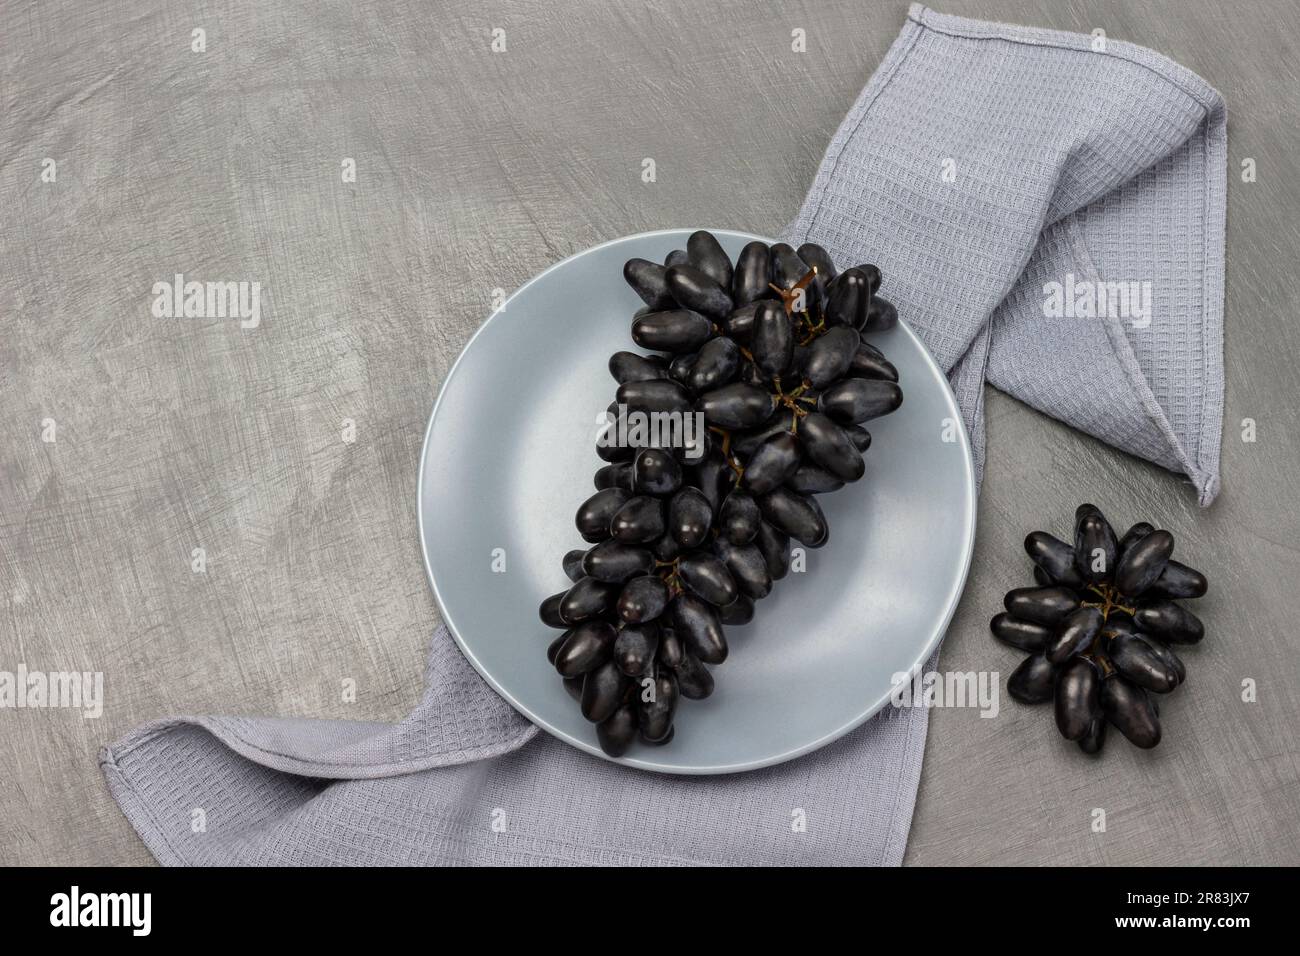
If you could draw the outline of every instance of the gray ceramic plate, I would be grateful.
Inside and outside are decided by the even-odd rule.
[[[536,616],[541,599],[569,585],[559,563],[565,551],[584,545],[573,526],[574,512],[594,490],[596,417],[612,399],[616,386],[606,368],[611,353],[630,348],[630,316],[642,304],[621,278],[623,262],[634,256],[660,262],[673,248],[684,248],[690,229],[637,234],[589,249],[547,269],[518,290],[475,334],[447,376],[429,422],[419,477],[419,522],[425,561],[442,615],[462,650],[486,681],[535,724],[577,747],[602,757],[595,735],[544,656],[554,635]],[[760,768],[806,754],[848,733],[889,703],[892,675],[922,666],[940,640],[962,592],[972,552],[976,494],[968,440],[946,379],[912,331],[903,325],[870,338],[898,368],[906,400],[895,414],[867,424],[873,436],[864,480],[819,498],[832,530],[827,546],[807,551],[806,572],[789,574],[758,607],[753,623],[728,630],[730,658],[714,670],[717,690],[706,701],[681,701],[673,743],[654,748],[638,744],[619,763],[662,772],[709,775]],[[713,230],[733,259],[753,235]]]

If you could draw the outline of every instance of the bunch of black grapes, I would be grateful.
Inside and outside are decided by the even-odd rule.
[[[1008,693],[1023,704],[1054,700],[1058,731],[1089,754],[1101,751],[1109,722],[1139,748],[1155,748],[1162,736],[1154,694],[1169,693],[1186,679],[1185,665],[1167,645],[1198,643],[1204,636],[1203,622],[1173,599],[1201,598],[1209,587],[1203,574],[1172,559],[1174,536],[1145,522],[1135,524],[1119,540],[1103,515],[1093,504],[1078,507],[1073,547],[1045,532],[1035,531],[1024,540],[1039,587],[1014,589],[1005,595],[1006,612],[992,618],[991,629],[996,638],[1032,654],[1008,678]]]
[[[607,464],[594,475],[597,492],[579,507],[575,523],[589,549],[569,551],[562,563],[573,586],[544,600],[539,611],[545,624],[563,631],[547,652],[609,755],[623,755],[637,736],[648,745],[669,743],[679,697],[702,699],[714,690],[708,666],[722,663],[729,652],[723,626],[750,622],[755,606],[789,570],[792,538],[813,549],[828,542],[828,526],[815,496],[861,478],[871,436],[860,424],[895,410],[903,401],[896,369],[861,334],[890,328],[898,321],[895,307],[875,294],[882,277],[873,264],[837,272],[823,247],[750,242],[734,265],[712,234],[700,230],[662,263],[629,259],[623,275],[647,305],[633,316],[632,339],[651,355],[620,351],[608,363],[619,388],[606,416],[613,423],[622,406],[627,412],[701,414],[707,427],[689,446],[660,442],[663,448],[598,443],[597,452]]]

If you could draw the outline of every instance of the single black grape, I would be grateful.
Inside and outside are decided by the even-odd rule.
[[[658,575],[647,574],[630,579],[621,589],[616,606],[619,618],[624,622],[633,623],[649,622],[660,617],[667,606],[670,597],[668,587]]]
[[[633,320],[632,337],[638,346],[655,351],[677,353],[697,351],[712,336],[712,326],[708,319],[697,312],[685,309],[675,309],[648,313]]]
[[[742,307],[757,300],[767,298],[769,294],[770,272],[770,259],[769,248],[761,241],[752,241],[742,249],[734,270],[732,285],[733,300],[736,306]]]
[[[733,275],[733,267],[730,259],[716,238],[704,229],[694,233],[688,238],[687,255],[689,264],[706,275],[724,289],[731,290]]]
[[[651,310],[670,309],[676,304],[668,288],[667,277],[667,269],[662,265],[637,258],[627,260],[623,270],[624,278]]]
[[[849,378],[834,384],[821,393],[818,403],[818,409],[840,425],[858,424],[895,411],[902,404],[903,394],[897,383],[879,379]]]
[[[810,548],[821,548],[829,539],[829,529],[820,507],[814,497],[797,494],[785,488],[778,488],[758,498],[758,502],[765,521],[778,530],[794,538]]]
[[[575,677],[596,668],[611,658],[617,635],[613,626],[602,620],[583,622],[565,634],[565,639],[558,651],[553,663],[563,677]]]
[[[638,451],[633,460],[631,475],[633,490],[639,495],[651,495],[660,496],[675,493],[681,486],[683,477],[681,465],[668,450],[651,448]]]
[[[775,407],[775,400],[772,394],[756,386],[743,383],[733,383],[703,394],[696,403],[696,409],[702,413],[707,423],[725,429],[744,429],[760,425],[768,419]]]
[[[674,634],[681,639],[687,651],[702,662],[709,664],[719,664],[726,660],[728,648],[720,619],[714,606],[698,596],[684,592],[673,598],[669,608]]]
[[[611,356],[609,363],[610,373],[619,384],[634,381],[641,381],[667,378],[668,373],[666,363],[659,356],[645,356],[626,351],[620,351]]]
[[[653,662],[657,653],[659,638],[659,625],[652,620],[642,624],[626,624],[618,631],[613,650],[613,660],[622,673],[630,677],[638,677],[647,673]]]
[[[735,306],[729,292],[710,276],[691,265],[677,265],[666,270],[666,281],[668,290],[675,300],[683,306],[711,319],[720,320],[726,317],[734,310]]]
[[[1100,681],[1096,667],[1086,658],[1076,658],[1062,669],[1055,686],[1055,720],[1060,733],[1068,740],[1076,741],[1085,737],[1101,712],[1099,692]]]
[[[620,582],[637,575],[647,574],[654,568],[654,555],[646,549],[625,544],[617,540],[609,539],[594,546],[586,552],[582,560],[582,569],[586,575],[596,580],[609,583]]]

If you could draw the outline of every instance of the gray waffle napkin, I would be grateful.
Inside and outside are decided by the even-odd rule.
[[[888,293],[949,373],[983,464],[982,394],[985,381],[1112,445],[1189,476],[1203,505],[1217,494],[1222,401],[1222,311],[1226,152],[1225,112],[1220,95],[1188,70],[1149,50],[1116,41],[948,17],[914,5],[899,36],[831,143],[807,200],[786,238],[824,243],[838,262],[876,261],[888,278]],[[927,723],[926,709],[889,710],[825,749],[782,766],[727,777],[683,778],[632,771],[589,757],[539,732],[486,687],[441,628],[432,639],[425,696],[410,717],[397,724],[279,719],[185,718],[152,723],[102,752],[101,763],[113,795],[155,856],[165,864],[899,864],[903,855],[916,793]],[[1097,282],[1125,283],[1127,305],[1112,286],[1105,316],[1077,316]],[[1060,317],[1050,313],[1052,283],[1060,283]]]

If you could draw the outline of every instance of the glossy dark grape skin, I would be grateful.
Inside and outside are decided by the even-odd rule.
[[[858,424],[893,412],[902,404],[903,394],[897,383],[883,380],[854,378],[849,378],[834,384],[821,393],[817,409],[840,425]]]
[[[1152,646],[1136,635],[1121,634],[1107,645],[1107,655],[1122,675],[1136,685],[1160,693],[1167,693],[1177,686],[1180,679],[1177,672]]]
[[[719,532],[734,544],[748,544],[757,536],[762,520],[758,505],[751,496],[736,489],[723,501],[719,517]]]
[[[732,297],[738,308],[756,300],[767,298],[769,294],[770,270],[770,251],[766,244],[759,241],[752,241],[743,248],[737,260],[733,274]]]
[[[1143,749],[1155,748],[1161,738],[1161,727],[1151,701],[1145,691],[1119,676],[1113,676],[1103,682],[1100,695],[1103,710],[1107,718],[1130,742]]]
[[[1180,684],[1186,680],[1186,669],[1182,660],[1167,646],[1157,641],[1145,641],[1147,646],[1160,660],[1164,665],[1176,678],[1176,684]]]
[[[820,279],[827,284],[836,277],[837,271],[832,259],[828,252],[820,245],[809,242],[801,245],[796,251],[800,260],[807,264],[808,268],[815,268]]]
[[[616,638],[613,651],[613,661],[622,673],[630,677],[637,677],[648,673],[657,652],[659,637],[659,627],[654,621],[643,624],[629,624],[620,629]]]
[[[805,416],[799,423],[798,442],[809,459],[843,481],[850,482],[860,479],[865,472],[865,462],[848,435],[827,416],[814,412]]]
[[[877,295],[873,295],[868,307],[864,324],[861,330],[865,333],[876,333],[886,331],[896,326],[898,319],[897,309],[893,303]]]
[[[755,611],[754,601],[747,594],[739,594],[731,604],[719,608],[719,617],[724,626],[739,626],[749,623],[753,618]]]
[[[1079,607],[1064,617],[1047,649],[1047,658],[1052,665],[1060,665],[1076,655],[1087,651],[1100,631],[1103,623],[1103,617],[1101,611],[1093,607]]]
[[[681,486],[683,477],[681,466],[667,450],[651,448],[638,451],[632,463],[632,488],[637,495],[654,495],[659,496],[675,493]]]
[[[646,574],[632,579],[620,589],[615,607],[620,619],[630,624],[641,624],[659,618],[668,605],[668,587],[658,575]]]
[[[623,273],[625,280],[649,308],[653,310],[670,309],[676,304],[668,288],[667,279],[667,269],[662,265],[634,257],[625,263]]]
[[[736,545],[720,537],[714,543],[714,550],[723,562],[742,593],[752,599],[759,600],[767,596],[772,589],[772,582],[763,553],[756,544]]]
[[[602,619],[581,623],[568,632],[553,662],[562,677],[576,677],[600,666],[611,658],[617,635],[614,628]]]
[[[693,310],[710,319],[723,320],[734,310],[735,306],[729,292],[706,274],[690,265],[680,265],[669,268],[666,274],[668,291],[684,308]]]
[[[1141,630],[1166,643],[1193,644],[1202,640],[1204,636],[1204,626],[1196,615],[1174,602],[1163,599],[1145,601],[1138,607],[1134,616],[1135,622]]]
[[[597,739],[602,751],[611,757],[619,757],[625,754],[635,740],[637,733],[637,718],[635,710],[632,705],[626,704],[621,706],[611,715],[596,726]]]
[[[794,344],[793,328],[782,303],[773,299],[759,304],[756,310],[750,348],[755,363],[761,372],[770,377],[781,375],[790,367],[793,356]]]
[[[1119,554],[1121,558],[1131,546],[1155,530],[1154,526],[1147,522],[1138,522],[1131,526],[1119,540],[1118,545]]]
[[[560,650],[564,645],[564,641],[568,641],[568,630],[556,636],[546,648],[546,659],[554,665],[556,657],[559,657]]]
[[[744,305],[740,306],[721,321],[720,326],[724,334],[742,346],[748,345],[752,338],[757,311],[759,306],[763,300],[756,300]]]
[[[1043,531],[1034,531],[1025,538],[1024,549],[1034,563],[1043,570],[1051,582],[1077,589],[1084,587],[1084,582],[1075,565],[1073,548],[1065,542]]]
[[[1060,623],[1065,617],[1080,606],[1080,600],[1072,590],[1054,585],[1054,587],[1022,588],[1014,589],[1005,595],[1004,604],[1010,614],[1020,619],[1053,627]]]
[[[690,411],[692,407],[691,395],[679,384],[670,380],[651,380],[647,381],[628,382],[618,387],[616,401],[634,411],[651,412],[673,412],[684,413]]]
[[[1118,558],[1118,544],[1114,531],[1096,506],[1087,503],[1077,508],[1074,547],[1076,567],[1086,583],[1102,584],[1112,580]]]
[[[694,392],[705,392],[725,385],[735,378],[743,358],[739,345],[729,337],[721,336],[709,341],[701,348],[686,377],[686,384]]]
[[[575,583],[585,575],[582,566],[582,562],[586,552],[582,549],[573,549],[566,553],[562,561],[563,570],[568,578]]]
[[[707,553],[696,551],[681,558],[678,565],[678,573],[683,583],[693,593],[714,606],[721,607],[729,604],[736,599],[738,592],[737,585],[727,567],[721,560]]]
[[[1060,732],[1067,740],[1076,741],[1085,737],[1093,725],[1094,720],[1101,715],[1099,695],[1100,689],[1100,679],[1094,664],[1083,658],[1075,658],[1062,669],[1057,679],[1054,692],[1056,724]]]
[[[755,543],[764,558],[765,567],[770,578],[775,582],[785,577],[789,571],[791,562],[791,549],[789,536],[764,521],[761,525]]]
[[[629,492],[621,488],[611,487],[598,492],[586,500],[578,510],[575,519],[575,526],[585,541],[593,544],[608,538],[610,534],[610,523],[614,515],[632,496]]]
[[[610,523],[610,534],[618,541],[631,544],[652,543],[662,536],[665,530],[665,508],[663,502],[651,496],[642,495],[628,499],[613,516]]]
[[[752,452],[740,483],[751,495],[760,496],[776,489],[792,477],[801,462],[801,454],[798,440],[789,432],[782,431],[770,436]]]
[[[696,488],[686,487],[673,496],[668,509],[668,530],[679,545],[685,549],[692,549],[700,545],[707,535],[712,523],[713,512],[704,494]]]
[[[698,230],[690,236],[687,243],[687,256],[690,264],[727,290],[731,290],[733,275],[733,267],[730,258],[713,235],[705,230]]]
[[[569,623],[565,621],[560,611],[561,603],[567,591],[551,595],[544,600],[539,607],[539,617],[546,626],[559,629],[566,629],[570,627]]]
[[[1156,530],[1131,543],[1127,549],[1121,551],[1115,571],[1114,584],[1123,595],[1140,596],[1152,586],[1164,571],[1174,547],[1174,538],[1168,531]]]
[[[703,394],[696,403],[696,409],[704,415],[708,424],[727,429],[746,429],[760,425],[770,417],[775,407],[775,399],[771,393],[751,385],[736,382]]]
[[[1207,593],[1208,585],[1206,577],[1198,571],[1177,561],[1170,559],[1160,577],[1147,591],[1144,596],[1150,598],[1160,597],[1181,599],[1202,597]]]
[[[666,531],[664,535],[651,545],[651,550],[658,561],[670,562],[680,556],[684,550],[672,535],[671,531]]]
[[[598,581],[590,577],[584,577],[572,585],[561,600],[559,607],[560,616],[571,625],[605,616],[614,610],[621,589],[618,585]]]
[[[571,698],[580,703],[581,699],[584,676],[568,677],[562,679],[563,686]]]
[[[775,243],[770,250],[770,272],[772,284],[783,290],[791,290],[808,271],[808,267],[788,243]]]
[[[799,495],[784,488],[778,488],[757,499],[765,521],[775,528],[789,535],[808,547],[819,548],[826,544],[829,539],[829,528],[820,507],[813,497]]]
[[[846,426],[841,426],[853,442],[858,451],[864,453],[869,449],[872,439],[871,435],[866,429],[859,425],[850,425]]]
[[[1005,611],[994,616],[990,623],[990,628],[995,637],[1012,646],[1023,650],[1036,653],[1045,651],[1054,633],[1052,629],[1043,625],[1018,619]]]
[[[598,457],[609,463],[622,463],[629,462],[635,452],[634,448],[614,443],[616,437],[612,429],[606,437],[607,444],[597,444],[596,450]]]
[[[631,462],[615,462],[602,467],[595,472],[594,483],[597,490],[602,490],[615,487],[630,491],[632,486],[631,479]]]
[[[690,483],[696,487],[705,499],[712,515],[717,513],[725,496],[733,485],[734,472],[720,451],[715,451],[704,456],[699,463],[690,467],[689,474]]]
[[[655,351],[678,353],[697,351],[712,335],[712,326],[708,319],[697,312],[684,309],[675,309],[648,313],[635,319],[632,328],[632,338],[638,346]]]
[[[663,265],[667,268],[676,265],[689,264],[689,253],[684,249],[674,249],[664,258]]]
[[[1009,676],[1007,686],[1008,692],[1015,700],[1029,704],[1043,703],[1054,698],[1055,670],[1043,654],[1035,654],[1026,658]]]
[[[681,641],[671,627],[661,625],[659,635],[659,642],[658,659],[660,663],[674,669],[680,666],[685,654],[685,650]]]
[[[853,328],[838,326],[828,330],[809,345],[806,356],[801,366],[804,377],[817,389],[823,389],[845,376],[853,366],[859,347],[859,333]]]
[[[866,343],[861,343],[853,356],[846,374],[851,377],[885,380],[895,382],[899,382],[899,375],[896,367],[882,356],[878,350]]]
[[[687,351],[675,355],[667,365],[667,377],[680,385],[689,387],[689,378],[699,353],[692,351]]]
[[[687,651],[705,664],[719,664],[726,660],[728,649],[722,626],[715,607],[701,598],[689,593],[678,594],[670,603],[669,612],[674,633],[681,639]]]
[[[1078,740],[1078,744],[1083,753],[1094,754],[1100,753],[1105,743],[1107,722],[1103,714],[1094,718],[1084,736]]]
[[[846,482],[822,468],[809,462],[803,462],[786,482],[786,486],[791,490],[802,495],[807,495],[833,492],[842,488]]]
[[[620,384],[632,381],[641,381],[667,378],[667,365],[659,356],[645,356],[626,351],[620,351],[612,355],[608,363],[611,376]]]
[[[587,720],[598,723],[610,716],[621,704],[627,687],[628,679],[611,659],[586,674],[581,701],[581,712]]]
[[[598,581],[609,583],[622,582],[632,577],[649,573],[654,567],[654,556],[649,550],[629,545],[610,539],[597,544],[587,551],[582,561],[582,569],[586,575]]]
[[[676,668],[676,674],[680,696],[689,699],[704,699],[712,694],[715,684],[714,679],[702,662],[688,651],[684,653],[681,661]]]
[[[665,736],[661,738],[653,739],[648,737],[643,731],[638,735],[641,742],[649,746],[661,747],[671,743],[675,735],[675,726],[670,726]]]
[[[868,278],[860,269],[848,269],[829,283],[827,290],[826,321],[828,325],[861,329],[865,322],[871,297]]]
[[[670,668],[659,668],[654,678],[654,693],[650,701],[638,699],[638,720],[643,736],[651,742],[661,739],[671,731],[679,697],[677,678]]]
[[[772,436],[784,432],[791,433],[795,416],[789,408],[780,408],[769,420],[752,429],[731,432],[731,452],[747,463],[760,444]]]

